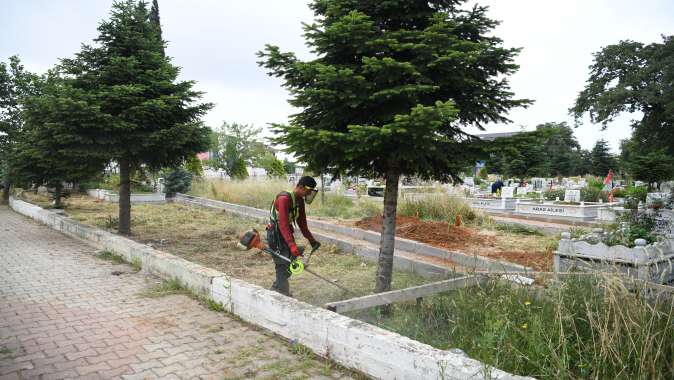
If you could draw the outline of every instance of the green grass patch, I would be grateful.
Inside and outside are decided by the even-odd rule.
[[[371,310],[372,323],[441,349],[459,348],[465,351],[470,357],[512,373],[546,379],[674,379],[674,301],[662,298],[648,300],[627,290],[622,282],[614,277],[580,277],[551,283],[544,289],[518,286],[493,280],[481,287],[468,288],[425,298],[419,307],[415,303],[394,304],[392,317],[384,317]]]
[[[99,254],[97,256],[98,258],[104,260],[109,261],[115,264],[122,264],[126,263],[126,262],[123,257],[120,256],[113,253],[112,251],[108,250],[104,250]]]
[[[159,298],[171,295],[175,295],[179,294],[191,296],[192,294],[189,290],[184,287],[177,279],[172,279],[167,281],[163,281],[156,285],[143,290],[140,294],[142,297],[151,298]]]
[[[524,225],[520,224],[495,224],[494,228],[498,231],[516,234],[522,235],[535,236],[545,236],[544,232],[537,228]]]
[[[140,271],[142,268],[142,263],[140,259],[138,258],[134,258],[130,264],[136,272]]]

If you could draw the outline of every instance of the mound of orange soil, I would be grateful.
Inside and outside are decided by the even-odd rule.
[[[481,234],[475,229],[467,227],[450,225],[446,222],[430,221],[423,221],[415,217],[399,216],[396,221],[396,236],[451,250],[458,251],[468,254],[476,253],[480,255],[528,266],[538,270],[545,271],[550,270],[552,263],[552,252],[540,251],[531,252],[521,251],[505,251],[496,247],[497,236]],[[382,230],[383,217],[380,215],[359,220],[355,225],[360,228],[378,232]]]

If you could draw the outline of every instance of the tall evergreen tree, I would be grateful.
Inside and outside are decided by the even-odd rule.
[[[487,17],[487,8],[478,6],[466,10],[461,7],[467,0],[395,1],[367,0],[315,0],[310,5],[316,17],[315,23],[305,26],[305,39],[318,58],[302,62],[292,53],[282,53],[278,47],[268,45],[259,55],[261,64],[272,75],[283,79],[292,96],[290,103],[300,109],[288,125],[277,125],[275,129],[280,135],[276,142],[285,145],[298,159],[323,172],[354,174],[373,173],[386,179],[384,219],[375,291],[380,292],[390,289],[393,259],[398,185],[401,174],[445,181],[456,179],[463,169],[477,158],[477,140],[464,129],[469,125],[480,126],[489,122],[508,122],[505,113],[512,108],[529,105],[530,101],[514,99],[506,78],[519,68],[513,61],[519,50],[502,47],[502,41],[491,33],[498,22]]]
[[[617,159],[610,153],[610,149],[606,140],[600,138],[596,143],[591,152],[592,169],[590,173],[597,176],[606,176],[610,170],[617,170]]]
[[[37,76],[25,70],[17,56],[11,56],[8,64],[0,61],[0,179],[2,183],[3,190],[0,203],[7,203],[13,180],[11,164],[23,132],[24,123],[22,115],[22,99],[36,93]]]
[[[89,178],[102,171],[106,163],[105,157],[91,156],[80,150],[81,137],[76,134],[77,130],[104,122],[99,113],[92,109],[90,100],[83,91],[71,88],[68,83],[62,79],[57,71],[50,71],[39,83],[39,91],[27,97],[22,98],[22,115],[24,126],[11,159],[11,173],[13,178],[25,184],[44,185],[54,189],[55,206],[60,208],[63,182],[75,183]]]
[[[158,35],[160,40],[165,44],[163,41],[163,37],[159,12],[158,0],[153,0],[150,12],[149,18],[150,22],[154,25],[157,30]],[[165,48],[166,47],[162,46],[162,54],[165,55]]]
[[[62,60],[64,71],[73,78],[72,86],[88,95],[92,109],[99,113],[98,118],[103,121],[95,125],[76,127],[80,142],[80,149],[93,156],[100,155],[118,163],[120,175],[119,233],[130,234],[130,177],[132,169],[144,166],[155,169],[167,166],[178,166],[195,154],[206,150],[209,145],[210,130],[199,122],[200,117],[213,106],[207,103],[198,103],[202,93],[192,90],[194,81],[176,81],[179,71],[163,53],[163,42],[154,23],[149,20],[150,15],[145,3],[129,0],[122,2],[115,2],[109,20],[101,22],[98,28],[97,46],[84,46],[74,59]]]

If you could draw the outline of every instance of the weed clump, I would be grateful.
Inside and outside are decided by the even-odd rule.
[[[393,318],[375,316],[376,324],[441,349],[460,348],[471,357],[513,373],[549,379],[595,378],[666,379],[674,378],[674,303],[671,298],[644,299],[638,292],[629,291],[620,278],[605,276],[581,276],[563,281],[551,283],[546,289],[526,288],[493,280],[481,287],[468,288],[424,299],[420,307],[413,304],[399,304],[394,306]]]

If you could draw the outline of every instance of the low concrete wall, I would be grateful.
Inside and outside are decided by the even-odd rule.
[[[454,275],[454,271],[445,267],[411,259],[405,256],[400,251],[446,260],[450,260],[460,266],[468,269],[513,272],[532,271],[531,268],[512,263],[487,258],[476,255],[469,255],[458,252],[446,250],[415,241],[401,238],[396,238],[395,246],[397,250],[394,259],[394,267],[401,270],[410,271],[426,277],[444,275]],[[243,216],[255,218],[265,223],[268,219],[268,211],[235,204],[182,194],[176,194],[172,200],[181,203],[229,211]],[[381,237],[380,233],[316,220],[308,219],[309,228],[316,228],[376,244],[380,243]],[[378,250],[336,237],[311,231],[317,238],[335,245],[345,252],[351,252],[372,261],[376,261],[378,257]]]
[[[162,193],[132,193],[130,197],[131,204],[144,203],[161,203],[166,201],[166,194]],[[108,190],[100,189],[90,189],[92,190],[87,190],[87,194],[95,198],[109,202],[115,203],[119,203],[119,195],[116,193]]]
[[[604,208],[610,207],[612,205],[608,203],[602,204],[582,204],[578,205],[528,202],[519,202],[516,206],[516,214],[525,214],[542,215],[554,217],[560,217],[580,220],[584,221],[596,219],[598,215],[598,210]]]
[[[528,198],[466,198],[472,208],[485,210],[508,211],[514,211],[516,208],[516,204],[520,201],[530,201],[532,200]]]
[[[594,244],[581,240],[572,240],[569,233],[563,233],[558,249],[555,253],[553,266],[555,272],[569,272],[577,270],[586,271],[601,271],[618,272],[642,280],[658,283],[669,283],[674,281],[674,237],[667,238],[655,244],[647,245],[644,239],[636,239],[637,246],[630,248],[623,246],[608,246],[601,242]]]
[[[463,354],[440,350],[385,330],[296,300],[228,276],[221,272],[201,266],[111,233],[82,225],[68,218],[25,202],[11,198],[9,207],[65,234],[85,241],[100,249],[107,249],[131,262],[140,260],[144,271],[156,274],[164,278],[176,279],[196,292],[222,304],[228,311],[251,323],[261,326],[289,339],[294,339],[320,355],[379,379],[483,379],[487,373],[490,379],[525,379],[490,367]]]

